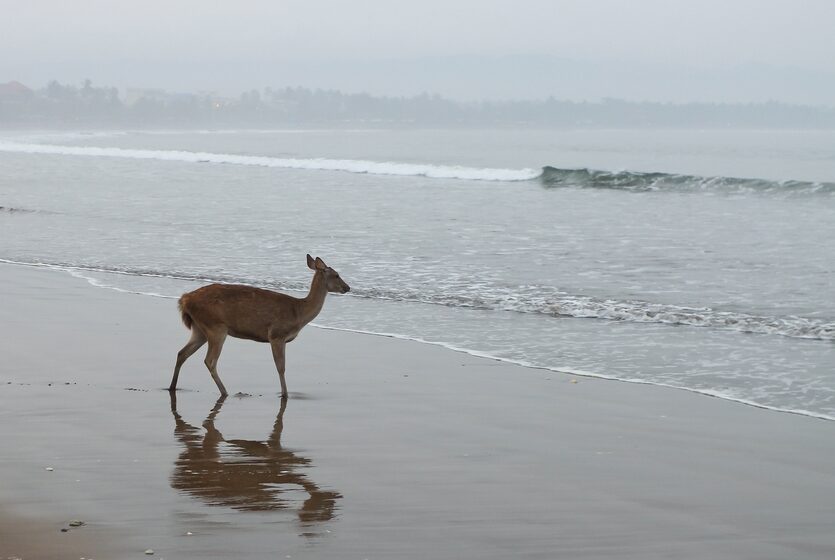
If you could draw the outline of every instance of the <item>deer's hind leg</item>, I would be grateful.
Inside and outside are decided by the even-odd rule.
[[[172,380],[168,391],[175,391],[177,384],[180,370],[184,362],[200,348],[206,343],[207,339],[200,329],[196,325],[192,325],[191,333],[191,337],[187,344],[178,352]]]
[[[227,396],[227,392],[217,372],[217,364],[227,333],[226,329],[218,330],[207,331],[206,335],[208,342],[208,350],[204,362],[208,369],[222,396]]]

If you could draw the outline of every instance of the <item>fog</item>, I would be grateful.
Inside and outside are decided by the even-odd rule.
[[[97,0],[75,2],[3,0],[0,24],[0,83],[15,79],[31,87],[43,87],[50,79],[76,84],[88,78],[95,83],[123,89],[141,87],[187,92],[211,91],[234,96],[245,90],[295,86],[408,97],[425,91],[458,100],[544,99],[595,100],[610,97],[637,101],[712,102],[776,101],[832,106],[835,102],[835,33],[835,3],[823,0],[722,1],[638,0],[634,1],[472,0],[393,2],[380,0],[207,2],[192,0],[113,3]]]

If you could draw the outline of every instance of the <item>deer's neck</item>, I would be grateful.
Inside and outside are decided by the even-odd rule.
[[[314,275],[308,295],[303,300],[303,317],[305,324],[313,320],[318,315],[322,308],[328,292],[324,274],[318,270]]]

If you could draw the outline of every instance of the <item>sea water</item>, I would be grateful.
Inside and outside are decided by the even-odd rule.
[[[352,287],[350,295],[331,297],[315,323],[319,326],[401,336],[527,365],[586,375],[671,386],[771,408],[835,419],[835,141],[833,131],[377,130],[6,132],[0,138],[0,260],[60,268],[103,287],[172,298],[209,281],[237,282],[303,294],[311,280],[304,255],[322,256]]]

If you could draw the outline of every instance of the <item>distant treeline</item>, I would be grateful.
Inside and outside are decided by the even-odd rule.
[[[350,94],[332,90],[313,90],[302,87],[246,91],[234,99],[210,93],[172,93],[160,90],[130,89],[123,95],[114,87],[96,87],[87,79],[80,87],[53,81],[42,89],[32,90],[16,82],[0,85],[0,125],[26,127],[77,126],[124,127],[267,127],[300,125],[347,126],[467,126],[584,127],[790,128],[835,128],[835,108],[794,105],[777,102],[741,104],[636,102],[612,99],[590,102],[567,101],[550,98],[538,101],[503,101],[459,102],[428,94],[406,97],[382,97],[365,94]]]

